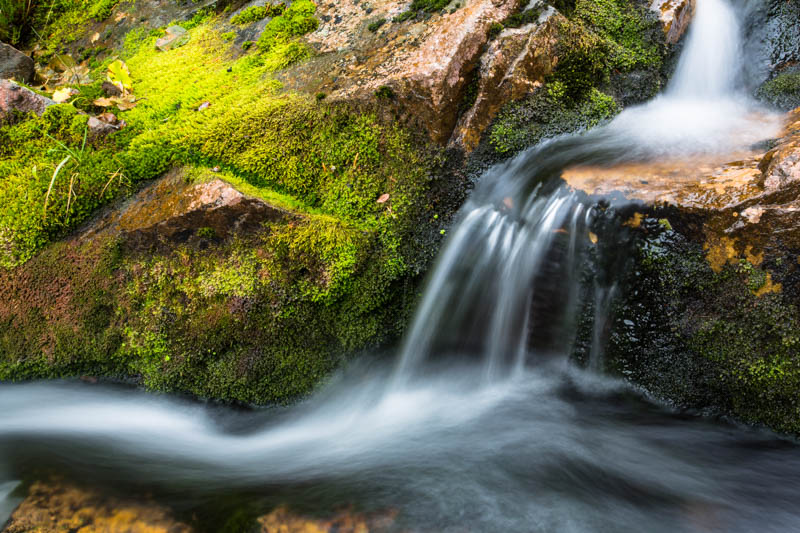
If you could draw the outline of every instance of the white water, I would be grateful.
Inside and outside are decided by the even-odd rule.
[[[99,482],[162,487],[169,494],[214,494],[278,484],[280,497],[299,493],[302,501],[358,502],[372,508],[398,508],[412,529],[426,531],[649,531],[800,531],[796,498],[800,489],[800,451],[771,437],[698,420],[684,420],[645,402],[619,382],[573,369],[565,360],[574,339],[578,276],[590,243],[589,229],[597,214],[574,193],[547,183],[570,162],[668,153],[672,155],[739,149],[775,134],[779,123],[736,92],[739,38],[735,16],[724,0],[699,0],[698,10],[676,74],[667,92],[649,104],[625,112],[611,124],[584,137],[554,142],[489,172],[465,208],[435,268],[395,368],[353,368],[306,403],[284,410],[238,413],[116,390],[48,384],[2,385],[0,395],[0,478],[18,479],[45,465]],[[597,285],[594,366],[598,367],[612,285]]]

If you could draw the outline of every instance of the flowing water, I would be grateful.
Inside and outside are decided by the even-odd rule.
[[[582,269],[592,252],[592,229],[602,215],[588,199],[562,186],[557,178],[562,168],[579,163],[601,164],[669,155],[732,150],[775,135],[779,122],[737,93],[739,41],[736,14],[724,0],[699,0],[695,19],[674,79],[664,94],[648,104],[625,112],[607,126],[583,135],[553,141],[488,172],[463,210],[431,275],[416,316],[395,363],[365,358],[349,367],[305,403],[282,409],[237,410],[148,395],[124,388],[63,383],[4,384],[0,390],[0,523],[11,510],[14,481],[53,472],[125,494],[146,489],[213,532],[231,509],[245,504],[259,513],[283,502],[311,514],[349,505],[365,511],[397,510],[399,531],[541,532],[705,532],[800,531],[800,447],[768,433],[657,406],[627,385],[591,370],[602,368],[602,344],[611,304],[618,289],[611,271],[595,278],[593,343],[588,370],[577,369],[566,360],[576,337]]]

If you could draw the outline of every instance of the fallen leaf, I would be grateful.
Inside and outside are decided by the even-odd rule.
[[[97,32],[93,34],[91,38],[91,44],[95,44],[100,38],[100,34],[101,33]]]
[[[67,87],[54,91],[52,99],[57,103],[63,103],[69,101],[73,96],[78,94],[78,91],[72,88]]]
[[[83,85],[91,84],[93,80],[91,78],[88,66],[84,65],[77,65],[67,69],[62,75],[62,81],[67,84],[76,85],[74,84]]]
[[[385,193],[378,198],[377,203],[382,204],[388,201],[390,197],[391,196],[387,193]]]
[[[110,107],[116,104],[109,98],[102,97],[94,100],[93,103],[95,106],[102,107]]]
[[[594,233],[593,232],[589,232],[589,238],[592,243],[593,244],[597,244],[598,240],[598,236]]]
[[[207,101],[202,102],[200,105],[197,109],[197,111],[202,111],[209,108],[211,105],[211,103]]]
[[[107,75],[107,80],[115,85],[123,91],[130,91],[132,87],[132,79],[127,65],[122,60],[116,60],[109,65]]]
[[[123,12],[119,12],[115,17],[115,22],[119,22],[124,19],[128,16],[128,14]]]

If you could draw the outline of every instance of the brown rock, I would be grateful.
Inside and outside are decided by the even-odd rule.
[[[56,103],[53,101],[13,82],[8,80],[0,80],[0,122],[8,119],[15,113],[35,113],[39,115],[43,114],[46,108]]]
[[[695,0],[653,0],[650,9],[658,14],[663,26],[667,43],[672,44],[676,44],[681,38],[687,30],[693,14],[695,6]]]
[[[318,16],[323,22],[318,30],[308,37],[309,42],[323,52],[329,52],[285,74],[282,79],[286,87],[325,92],[332,99],[374,99],[376,91],[388,86],[395,97],[382,100],[402,109],[419,122],[435,141],[444,144],[449,140],[456,122],[458,107],[471,72],[476,67],[488,37],[489,26],[505,19],[518,8],[517,0],[467,0],[455,11],[432,15],[426,20],[411,20],[401,23],[385,24],[377,34],[366,29],[370,22],[382,18],[390,19],[408,8],[408,2],[394,1],[374,3],[374,11],[367,13],[362,3],[355,0],[342,1],[318,6]]]
[[[786,115],[784,131],[773,148],[765,152],[755,150],[723,156],[629,164],[607,168],[583,167],[569,169],[562,174],[566,182],[574,188],[602,196],[621,193],[628,199],[656,206],[668,205],[678,207],[684,212],[702,214],[705,237],[710,247],[733,249],[735,244],[742,249],[746,246],[753,255],[765,249],[800,248],[800,167],[800,107]],[[730,243],[722,248],[717,243]],[[726,258],[735,256],[727,253]]]
[[[261,527],[260,533],[378,533],[393,530],[396,512],[391,511],[380,514],[367,515],[344,511],[329,519],[321,519],[305,517],[293,514],[284,507],[280,507],[269,514],[259,518],[258,522]]]
[[[506,29],[490,44],[488,49],[481,59],[477,98],[472,108],[463,115],[456,126],[451,142],[470,152],[478,145],[482,133],[491,123],[504,104],[521,98],[543,84],[545,77],[551,73],[556,66],[557,60],[555,49],[559,40],[558,25],[565,19],[551,7],[544,12],[536,24],[530,24],[517,29]]]
[[[7,44],[0,43],[0,79],[14,79],[25,82],[32,81],[35,74],[35,65],[31,58]]]
[[[201,183],[191,183],[187,181],[182,169],[176,169],[138,193],[121,208],[116,209],[94,224],[80,238],[84,240],[95,236],[120,234],[130,249],[145,250],[187,242],[197,238],[198,229],[207,228],[216,238],[223,239],[234,233],[258,229],[264,222],[279,220],[288,216],[296,216],[257,199],[244,195],[227,182],[217,178]]]
[[[68,531],[79,531],[83,533],[116,533],[120,532],[141,533],[191,533],[194,529],[174,519],[169,510],[153,502],[122,500],[104,495],[98,492],[75,487],[65,483],[55,482],[42,483],[38,482],[32,485],[27,496],[14,512],[2,533],[23,533],[35,531],[41,533],[60,533]]]

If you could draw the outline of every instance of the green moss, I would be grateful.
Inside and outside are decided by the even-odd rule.
[[[310,0],[295,0],[281,15],[272,19],[263,31],[257,43],[260,50],[267,51],[278,45],[284,45],[288,39],[309,33],[317,29],[319,22],[314,16],[317,6]]]
[[[386,18],[382,18],[373,22],[368,25],[368,29],[369,31],[374,33],[378,31],[386,22]]]
[[[785,109],[791,109],[800,105],[800,72],[784,72],[763,84],[759,89],[757,93],[758,97],[772,105]]]
[[[308,52],[287,34],[274,34],[270,46],[235,60],[228,57],[222,36],[208,24],[199,24],[186,45],[162,54],[152,46],[159,34],[139,30],[128,35],[123,54],[133,79],[133,93],[142,100],[134,109],[118,113],[128,126],[106,139],[82,146],[86,120],[71,106],[55,106],[40,119],[32,117],[0,130],[0,161],[3,203],[0,207],[0,251],[12,243],[16,252],[4,256],[13,270],[0,271],[2,301],[25,301],[23,312],[0,306],[0,379],[91,375],[137,378],[150,389],[183,391],[210,397],[257,403],[285,401],[307,392],[348,354],[380,342],[400,331],[411,298],[405,298],[405,286],[420,264],[419,220],[426,219],[430,161],[419,140],[372,109],[319,100],[310,95],[283,93],[271,73]],[[244,192],[285,210],[284,218],[239,238],[222,237],[202,226],[183,244],[141,254],[121,243],[101,247],[95,238],[81,247],[60,242],[44,246],[133,184],[157,177],[175,165],[191,165],[188,180],[225,179]],[[80,154],[81,165],[69,162],[56,181],[44,217],[42,206],[50,178],[67,149]],[[66,210],[67,176],[81,175],[72,188],[80,193]],[[66,278],[81,289],[79,296],[57,290]],[[302,19],[314,12],[295,1]],[[99,87],[98,82],[84,89],[87,101]],[[61,294],[56,305],[49,294]]]
[[[450,4],[450,0],[413,0],[408,9],[393,20],[396,22],[403,22],[410,19],[418,17],[423,14],[428,13],[432,13],[444,10],[446,6]]]
[[[271,4],[264,6],[252,6],[245,9],[230,20],[231,24],[240,25],[244,26],[268,17],[277,17],[282,15],[286,9],[286,5],[283,3],[278,4]]]

